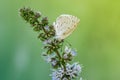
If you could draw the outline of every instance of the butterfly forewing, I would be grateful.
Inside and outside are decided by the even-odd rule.
[[[76,17],[71,15],[63,14],[65,15],[61,15],[56,19],[56,23],[55,21],[54,24],[53,23],[56,33],[56,37],[59,39],[63,39],[70,35],[74,30],[77,26],[77,24],[78,24],[80,20]]]

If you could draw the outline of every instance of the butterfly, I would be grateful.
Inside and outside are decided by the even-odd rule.
[[[63,14],[58,17],[57,18],[55,22],[53,24],[55,31],[55,36],[56,34],[55,38],[59,39],[57,40],[62,40],[69,36],[76,28],[78,24],[80,21],[81,20],[76,17],[72,15],[67,14]]]

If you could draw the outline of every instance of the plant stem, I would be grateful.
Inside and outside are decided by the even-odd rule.
[[[55,52],[57,55],[59,59],[59,61],[60,61],[62,66],[63,66],[65,72],[66,70],[66,68],[65,63],[62,58],[58,50],[56,48]],[[48,37],[48,35],[44,27],[43,26],[43,30],[46,34]],[[54,43],[53,44],[55,47]]]
[[[59,59],[60,60],[62,65],[64,69],[64,71],[66,71],[66,67],[64,62],[63,61],[62,57],[60,55],[58,50],[56,50],[56,54],[58,55]]]

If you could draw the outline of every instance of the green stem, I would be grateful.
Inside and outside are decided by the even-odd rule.
[[[61,63],[64,69],[65,72],[66,70],[65,61],[64,63],[63,59],[60,54],[58,50],[56,49],[55,51],[59,59],[59,60]],[[46,34],[48,37],[48,35],[44,27],[43,26],[43,30]],[[55,46],[54,43],[53,46]]]
[[[60,55],[58,50],[55,51],[59,58],[59,60],[61,63],[64,69],[65,72],[66,70],[65,62],[64,62],[62,57]]]

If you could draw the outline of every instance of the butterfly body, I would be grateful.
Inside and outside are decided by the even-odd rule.
[[[77,17],[71,15],[65,14],[61,15],[60,15],[53,24],[55,30],[56,36],[57,39],[61,40],[67,37],[76,29],[77,25],[80,21]]]

